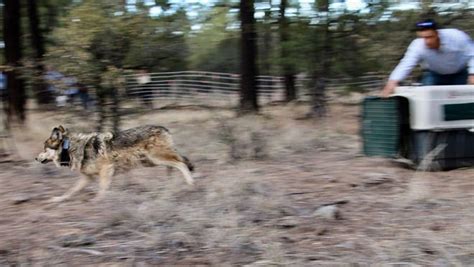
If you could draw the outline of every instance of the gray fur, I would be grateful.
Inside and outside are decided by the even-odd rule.
[[[133,128],[121,131],[114,135],[110,142],[110,146],[115,149],[127,148],[132,146],[139,142],[149,138],[153,136],[159,136],[164,134],[162,133],[170,133],[165,127],[152,125],[146,125],[142,126]]]

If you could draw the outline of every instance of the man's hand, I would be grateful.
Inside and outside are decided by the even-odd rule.
[[[474,74],[469,74],[468,80],[468,84],[473,85],[474,85]]]
[[[380,94],[380,97],[385,98],[389,97],[394,91],[395,89],[398,85],[398,81],[393,80],[389,80],[385,86],[384,87]]]

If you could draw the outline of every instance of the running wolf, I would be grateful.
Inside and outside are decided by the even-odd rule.
[[[44,150],[35,160],[42,163],[53,162],[58,166],[68,166],[73,170],[78,170],[84,175],[71,189],[61,196],[52,198],[49,202],[60,202],[70,197],[84,188],[95,177],[99,176],[99,189],[96,199],[102,198],[110,185],[112,176],[141,166],[148,167],[160,165],[177,168],[182,174],[188,184],[192,185],[194,181],[190,172],[194,169],[190,161],[176,151],[170,132],[164,126],[146,125],[114,133],[77,133],[60,126],[54,128],[50,136],[44,143]]]

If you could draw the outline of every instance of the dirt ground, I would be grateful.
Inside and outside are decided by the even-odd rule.
[[[123,128],[146,124],[160,124],[170,129],[180,152],[190,158],[196,166],[195,186],[188,186],[176,170],[169,177],[165,167],[136,169],[127,174],[116,176],[106,197],[98,202],[92,200],[97,189],[95,182],[68,201],[58,204],[47,204],[46,199],[63,194],[80,175],[65,168],[59,169],[52,165],[43,165],[33,161],[52,128],[59,124],[69,127],[91,129],[91,116],[65,112],[29,112],[27,126],[14,130],[14,142],[24,162],[0,163],[0,266],[157,266],[183,265],[312,266],[339,265],[349,263],[407,266],[474,266],[474,168],[461,169],[445,172],[415,172],[387,159],[366,157],[361,154],[361,143],[358,134],[359,106],[335,104],[330,107],[330,116],[324,120],[298,120],[308,107],[298,104],[266,107],[261,115],[236,118],[232,111],[185,108],[177,110],[158,110],[144,114],[126,116]]]

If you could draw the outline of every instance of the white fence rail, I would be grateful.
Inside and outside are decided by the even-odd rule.
[[[135,98],[146,103],[148,102],[164,103],[168,102],[184,104],[193,104],[234,106],[238,104],[239,98],[239,91],[240,75],[236,74],[198,71],[181,71],[179,72],[171,72],[151,73],[145,78],[140,81],[140,74],[129,74],[125,76],[126,84],[126,95],[131,98]],[[259,97],[259,104],[263,105],[277,101],[283,101],[285,97],[284,78],[279,76],[262,76],[257,76],[257,85]],[[375,74],[361,77],[357,79],[332,79],[328,81],[328,90],[342,90],[351,87],[356,87],[362,89],[369,90],[382,87],[382,75]],[[296,79],[296,85],[298,93],[298,99],[304,100],[308,100],[310,96],[311,86],[311,79],[298,75]]]

